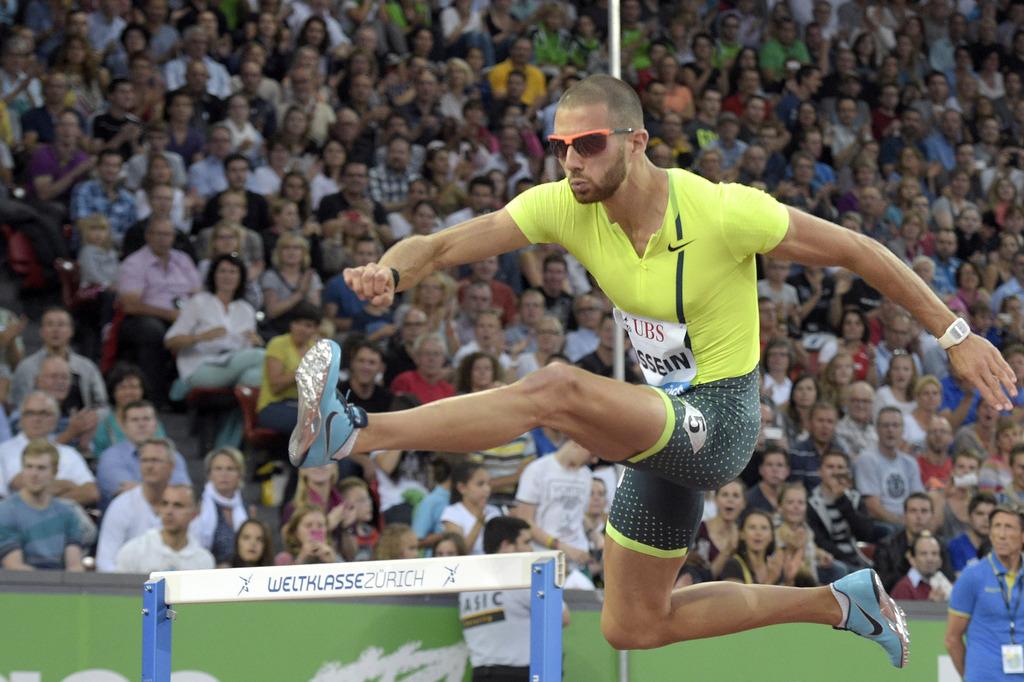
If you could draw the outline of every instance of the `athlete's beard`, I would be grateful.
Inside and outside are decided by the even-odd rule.
[[[588,181],[589,186],[585,192],[580,193],[573,190],[574,197],[580,204],[586,204],[604,201],[612,197],[626,178],[625,150],[623,149],[616,161],[604,174],[600,182],[586,178],[581,178]],[[576,179],[570,176],[570,180]]]

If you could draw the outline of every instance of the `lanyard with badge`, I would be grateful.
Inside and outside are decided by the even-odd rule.
[[[1002,646],[1002,661],[1004,674],[1024,674],[1024,646],[1015,642],[1015,619],[1020,606],[1024,576],[1018,575],[1014,583],[1016,596],[1011,607],[1012,590],[1007,584],[1003,574],[1000,574],[992,559],[993,555],[989,554],[988,559],[1000,588],[1000,593],[1009,617],[1009,624],[1010,644]]]

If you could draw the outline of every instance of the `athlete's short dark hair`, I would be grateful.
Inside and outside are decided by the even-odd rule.
[[[559,99],[558,105],[568,107],[604,104],[608,107],[610,125],[616,128],[630,127],[637,129],[643,128],[643,114],[641,102],[634,89],[620,79],[604,74],[596,74],[587,77],[568,88]]]

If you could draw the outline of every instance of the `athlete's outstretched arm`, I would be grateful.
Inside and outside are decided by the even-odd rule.
[[[940,338],[956,317],[923,280],[882,244],[870,238],[793,208],[789,208],[790,221],[788,231],[782,242],[768,254],[779,259],[791,260],[807,265],[840,266],[857,273],[872,286],[914,315],[932,335]],[[1014,374],[999,352],[983,337],[972,333],[966,340],[948,350],[954,374],[969,378],[979,390],[983,398],[1000,409],[1013,408],[1003,391],[1016,395]]]
[[[376,305],[391,305],[395,292],[391,268],[395,268],[400,274],[399,290],[407,290],[433,271],[476,261],[527,246],[529,241],[516,224],[507,210],[503,209],[470,220],[428,236],[411,236],[395,244],[377,263],[355,268],[349,268],[344,271],[345,282],[354,293]]]

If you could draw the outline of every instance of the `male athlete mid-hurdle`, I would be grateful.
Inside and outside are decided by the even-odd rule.
[[[845,267],[913,313],[949,353],[953,373],[970,379],[989,403],[1008,410],[1016,378],[996,349],[952,313],[921,280],[880,243],[778,203],[766,193],[738,184],[713,184],[688,171],[659,169],[644,156],[648,138],[638,97],[625,82],[604,75],[589,77],[567,90],[560,99],[550,144],[568,177],[527,190],[502,209],[430,236],[413,236],[398,243],[376,263],[344,271],[345,282],[362,298],[386,306],[429,273],[539,243],[559,243],[590,271],[617,309],[615,314],[641,359],[648,386],[627,385],[560,363],[549,365],[508,386],[435,402],[406,411],[369,415],[344,401],[336,389],[342,351],[333,341],[321,341],[308,352],[299,369],[299,420],[289,446],[293,464],[314,467],[357,451],[412,449],[462,452],[493,448],[541,425],[556,429],[605,458],[627,465],[610,514],[604,560],[606,588],[602,614],[602,633],[616,649],[641,649],[787,622],[819,623],[854,632],[882,645],[894,667],[906,665],[910,641],[903,613],[884,590],[874,570],[857,571],[826,587],[802,588],[717,582],[672,589],[701,519],[704,494],[737,477],[752,455],[759,429],[759,341],[755,254],[811,265]]]

